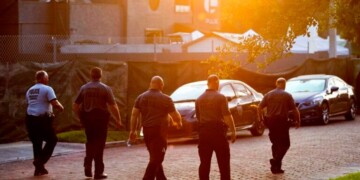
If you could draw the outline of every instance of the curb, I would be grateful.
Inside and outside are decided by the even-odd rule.
[[[118,141],[106,142],[105,147],[106,148],[120,147],[127,146],[129,147],[130,146],[136,145],[143,144],[143,139],[137,139],[136,142],[127,143],[129,142],[124,140],[122,141]]]

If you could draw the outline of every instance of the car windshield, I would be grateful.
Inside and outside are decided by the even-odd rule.
[[[174,102],[181,102],[190,101],[194,101],[207,89],[207,85],[205,84],[199,84],[195,85],[186,85],[179,88],[171,94],[171,97]]]
[[[285,90],[290,93],[303,92],[319,92],[324,90],[325,88],[325,79],[302,79],[298,80],[292,80],[287,82],[286,84],[286,88]]]

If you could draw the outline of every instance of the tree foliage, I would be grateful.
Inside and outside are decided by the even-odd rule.
[[[270,64],[284,56],[289,54],[294,42],[295,38],[300,35],[305,35],[309,36],[308,27],[317,25],[319,33],[327,36],[327,32],[329,28],[329,18],[333,16],[335,26],[342,37],[353,42],[360,43],[359,37],[360,35],[359,29],[360,19],[360,3],[356,0],[332,0],[335,6],[330,6],[330,0],[299,0],[295,1],[279,0],[268,1],[264,0],[227,0],[222,2],[222,13],[221,17],[222,29],[229,32],[242,33],[250,29],[256,31],[261,36],[251,36],[241,39],[241,43],[231,45],[236,47],[230,48],[226,46],[219,49],[219,53],[211,57],[208,61],[213,65],[217,65],[216,69],[220,70],[219,65],[229,66],[227,63],[237,62],[233,59],[230,61],[228,51],[229,50],[233,53],[242,53],[247,52],[246,63],[256,63],[259,70],[263,69]],[[235,67],[241,66],[241,63],[236,63]],[[221,61],[229,61],[225,63]]]
[[[359,47],[360,47],[360,1],[358,0],[338,0],[335,2],[336,10],[334,13],[334,17],[336,21],[336,26],[337,30],[341,37],[351,42],[355,45]]]

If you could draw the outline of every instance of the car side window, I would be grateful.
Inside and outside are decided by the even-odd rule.
[[[335,84],[333,80],[334,79],[329,79],[328,84],[328,89],[333,88],[331,87],[335,86]]]
[[[338,88],[343,88],[345,85],[343,81],[342,83],[342,81],[338,79],[334,79],[335,81],[335,86],[340,87]]]
[[[224,86],[220,89],[220,93],[227,97],[235,97],[235,93],[233,89],[230,85],[226,85]]]
[[[247,96],[251,95],[250,91],[243,85],[241,84],[233,84],[234,87],[237,94],[241,97]]]

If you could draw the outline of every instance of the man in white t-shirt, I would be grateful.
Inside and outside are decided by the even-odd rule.
[[[26,94],[27,107],[26,124],[28,132],[28,135],[33,145],[33,149],[34,159],[33,163],[35,168],[34,176],[40,176],[48,173],[44,166],[51,156],[55,147],[57,142],[57,138],[54,130],[52,126],[52,123],[54,119],[53,107],[61,111],[65,109],[57,99],[53,88],[47,85],[49,80],[47,72],[42,70],[36,72],[35,76],[36,80],[36,84],[29,88]],[[46,142],[43,148],[42,144],[44,140]]]

